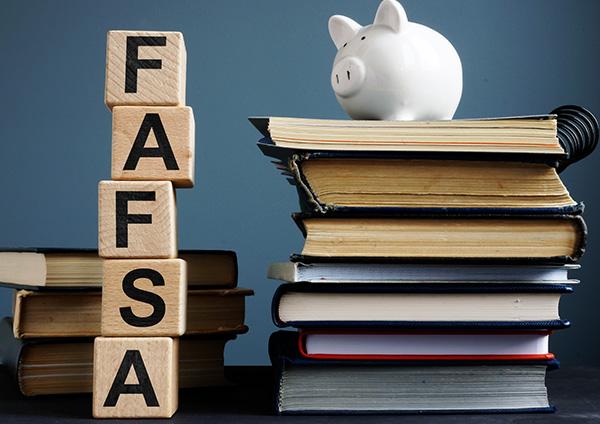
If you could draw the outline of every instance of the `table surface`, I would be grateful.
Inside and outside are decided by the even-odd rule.
[[[384,415],[366,416],[298,416],[278,417],[273,414],[271,407],[272,372],[270,367],[257,367],[235,366],[226,368],[226,374],[232,385],[223,387],[210,388],[184,389],[180,391],[178,412],[167,422],[180,423],[260,423],[277,422],[296,423],[310,420],[311,424],[342,422],[378,423],[462,423],[484,423],[488,424],[505,423],[525,424],[538,423],[600,423],[600,367],[565,367],[548,373],[547,383],[550,400],[559,410],[555,413],[499,414],[471,414]],[[41,396],[27,399],[19,394],[3,371],[0,375],[0,423],[76,423],[99,422],[91,417],[92,403],[91,394]],[[165,419],[142,419],[143,423],[160,422],[165,423]],[[138,420],[109,420],[108,421],[130,423]]]

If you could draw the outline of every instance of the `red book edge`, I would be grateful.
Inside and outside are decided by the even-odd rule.
[[[461,335],[468,334],[472,335],[477,334],[522,334],[527,333],[531,334],[550,335],[554,331],[499,331],[495,332],[475,331],[468,332],[462,331],[423,331],[419,332],[409,331],[400,332],[384,331],[355,331],[343,330],[335,331],[313,330],[299,330],[298,347],[301,354],[307,358],[320,359],[343,360],[429,360],[433,361],[456,360],[472,361],[473,360],[488,360],[492,361],[505,360],[549,360],[554,359],[555,355],[551,353],[539,354],[511,355],[378,355],[374,354],[366,355],[342,354],[307,354],[305,344],[306,336],[312,334],[376,334],[385,335],[412,334],[445,335],[452,334]]]

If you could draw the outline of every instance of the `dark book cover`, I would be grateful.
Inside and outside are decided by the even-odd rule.
[[[361,295],[374,293],[395,295],[402,294],[427,294],[431,296],[449,294],[482,294],[509,293],[517,294],[524,293],[555,293],[561,295],[573,292],[573,288],[569,285],[557,284],[522,284],[516,285],[494,284],[477,285],[473,284],[435,284],[367,283],[363,284],[349,283],[286,283],[280,285],[274,293],[271,306],[272,319],[275,325],[282,328],[291,327],[306,329],[331,328],[350,329],[501,329],[505,330],[518,329],[552,330],[565,328],[570,326],[570,321],[562,319],[527,321],[523,320],[511,321],[465,321],[461,320],[447,321],[425,320],[410,320],[394,321],[366,320],[350,321],[342,319],[336,320],[294,320],[284,321],[280,316],[280,303],[283,296],[290,293],[354,294],[358,300]]]
[[[314,367],[324,369],[334,367],[383,367],[429,367],[433,366],[454,367],[465,366],[465,361],[443,360],[439,361],[403,360],[355,360],[317,359],[304,357],[299,350],[299,336],[297,332],[287,331],[277,331],[270,336],[269,343],[269,356],[275,373],[274,386],[273,407],[278,415],[333,414],[349,414],[353,415],[380,414],[412,414],[435,413],[499,413],[522,412],[555,412],[556,408],[552,406],[537,408],[518,408],[462,410],[453,409],[417,410],[342,410],[335,409],[329,410],[281,410],[279,402],[285,387],[285,373],[289,368],[300,367]],[[467,361],[470,367],[508,366],[512,365],[529,366],[543,366],[548,371],[557,369],[561,366],[555,358],[548,360],[505,360],[491,361],[481,360]],[[314,380],[313,384],[325,384]]]

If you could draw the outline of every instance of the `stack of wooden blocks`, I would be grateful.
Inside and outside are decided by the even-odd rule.
[[[112,156],[111,181],[99,182],[99,254],[104,260],[101,337],[96,338],[94,349],[93,415],[97,418],[120,417],[172,417],[178,406],[178,339],[186,332],[187,269],[185,260],[178,259],[175,188],[191,188],[194,184],[194,121],[192,108],[185,106],[186,51],[182,34],[177,32],[153,32],[109,31],[107,38],[107,53],[105,103],[112,112]]]

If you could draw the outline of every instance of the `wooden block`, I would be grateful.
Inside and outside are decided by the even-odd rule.
[[[158,259],[175,258],[177,254],[177,239],[175,190],[171,182],[125,181],[100,181],[99,186],[99,256],[106,258],[141,258]]]
[[[102,336],[170,336],[175,337],[183,335],[186,330],[187,282],[187,263],[181,259],[106,259],[104,263],[102,302],[101,332]]]
[[[111,111],[114,106],[127,105],[159,105],[176,106],[185,104],[186,66],[186,51],[183,36],[180,32],[115,31],[109,31],[107,35],[105,102]]]
[[[195,125],[192,107],[149,107],[119,106],[113,108],[112,149],[112,180],[163,181],[172,181],[175,187],[184,188],[191,188],[194,184]]]
[[[178,372],[179,340],[165,337],[97,337],[94,344],[93,413],[94,418],[170,418],[178,408]]]

